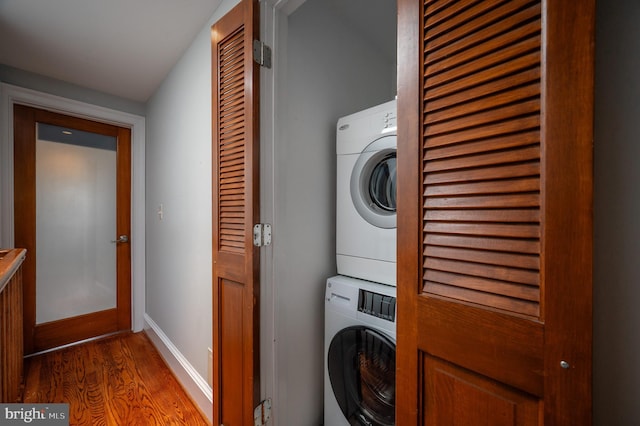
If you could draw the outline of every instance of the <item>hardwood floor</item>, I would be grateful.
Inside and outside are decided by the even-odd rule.
[[[126,333],[36,356],[26,359],[24,403],[50,403],[65,402],[70,404],[70,425],[138,425],[142,426],[161,425],[208,425],[207,421],[184,391],[144,332],[138,333]]]

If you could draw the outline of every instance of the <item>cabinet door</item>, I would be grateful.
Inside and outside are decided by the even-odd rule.
[[[499,1],[399,0],[398,163],[398,338],[397,399],[398,425],[513,425],[566,424],[587,425],[591,423],[592,155],[593,100],[594,2],[553,1],[525,0]]]

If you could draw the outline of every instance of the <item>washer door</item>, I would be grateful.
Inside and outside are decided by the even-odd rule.
[[[342,330],[332,339],[328,352],[328,372],[333,392],[342,412],[350,425],[381,426],[395,425],[395,344],[383,334],[373,329],[362,326],[353,326]]]
[[[359,156],[352,171],[350,184],[351,198],[358,213],[369,223],[380,228],[396,228],[396,135],[388,135],[375,140],[366,147]]]

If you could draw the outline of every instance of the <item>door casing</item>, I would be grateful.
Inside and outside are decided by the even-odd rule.
[[[19,87],[4,83],[0,83],[0,147],[0,247],[14,247],[14,240],[13,141],[13,105],[18,104],[31,106],[85,119],[131,128],[132,134],[132,181],[131,236],[132,311],[132,331],[140,331],[144,328],[145,268],[145,190],[144,186],[145,152],[145,118],[140,116],[45,93]]]

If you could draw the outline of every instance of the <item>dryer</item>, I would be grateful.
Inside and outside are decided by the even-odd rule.
[[[337,123],[336,151],[337,155],[336,219],[336,258],[338,274],[345,275],[391,285],[396,285],[396,101],[394,100],[342,118]]]
[[[395,287],[342,276],[335,276],[327,280],[325,296],[325,341],[324,426],[368,425],[373,426],[387,426],[395,424],[395,413],[396,291]]]

